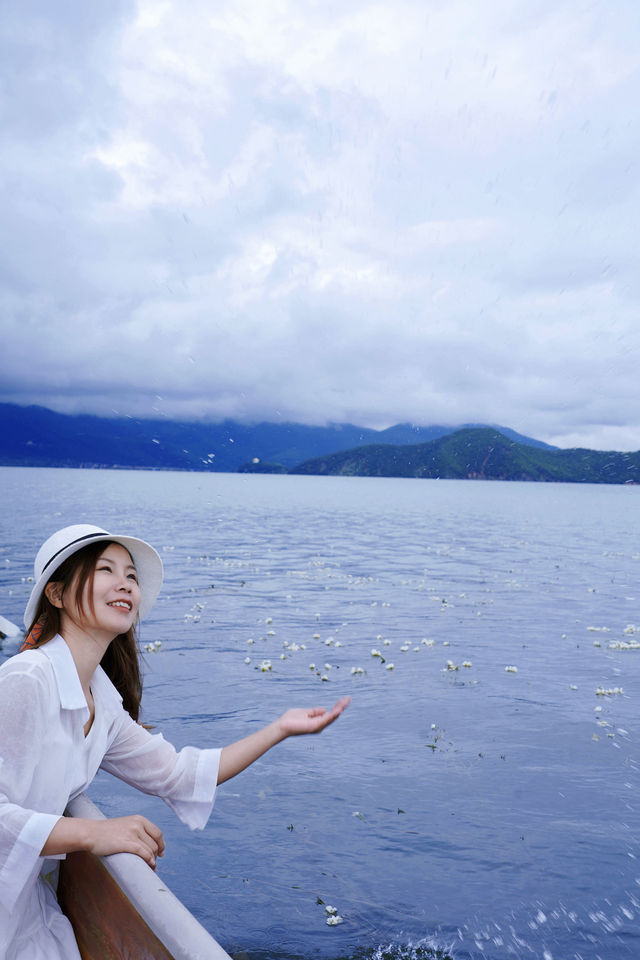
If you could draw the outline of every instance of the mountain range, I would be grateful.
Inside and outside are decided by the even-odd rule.
[[[519,434],[508,428],[474,424],[458,427],[399,424],[380,431],[347,424],[309,426],[293,423],[271,423],[245,424],[230,420],[214,423],[61,414],[42,407],[0,404],[0,465],[229,472],[386,477],[448,478],[607,483],[640,483],[640,453],[620,453],[579,449],[563,450]]]
[[[92,467],[235,472],[244,464],[257,460],[289,469],[309,459],[369,444],[419,444],[437,439],[457,429],[453,426],[420,427],[402,423],[380,431],[347,424],[332,424],[328,426],[310,426],[294,423],[271,423],[245,424],[229,420],[217,423],[138,419],[130,417],[107,418],[82,414],[76,415],[61,414],[42,407],[0,403],[0,465],[19,466]],[[549,449],[545,444],[500,426],[502,433],[521,443]]]

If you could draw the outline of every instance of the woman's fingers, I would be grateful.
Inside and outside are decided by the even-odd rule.
[[[135,815],[132,819],[137,829],[137,833],[139,840],[139,844],[138,848],[132,851],[146,860],[152,868],[155,868],[156,857],[163,855],[165,847],[162,832],[152,822],[141,816]]]
[[[351,696],[346,696],[339,699],[334,706],[330,712],[336,717],[340,715],[346,708],[350,704],[351,700]]]
[[[165,848],[164,838],[161,830],[150,821],[146,820],[146,818],[142,818],[144,821],[146,831],[156,843],[156,851],[158,856],[163,856]]]

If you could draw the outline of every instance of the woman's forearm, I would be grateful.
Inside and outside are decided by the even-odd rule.
[[[77,851],[85,851],[90,849],[91,821],[86,819],[67,817],[60,817],[46,841],[41,851],[41,856],[54,856]]]
[[[221,754],[218,775],[218,785],[230,779],[245,769],[277,743],[284,739],[286,735],[281,731],[278,719],[260,730],[222,749]]]

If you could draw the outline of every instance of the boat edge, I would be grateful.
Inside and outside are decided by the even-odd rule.
[[[230,956],[205,929],[153,870],[139,857],[125,852],[98,858],[149,927],[166,947],[176,960],[231,960]],[[67,815],[89,819],[106,819],[103,812],[82,792],[69,802],[65,811]]]

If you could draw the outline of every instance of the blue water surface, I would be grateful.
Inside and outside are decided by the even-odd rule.
[[[638,487],[2,468],[3,511],[0,557],[0,613],[19,622],[29,593],[34,552],[44,537],[66,523],[91,522],[148,539],[161,551],[166,570],[165,588],[141,632],[141,646],[162,642],[146,656],[144,718],[176,744],[223,745],[249,733],[293,705],[327,705],[349,693],[353,704],[334,726],[318,737],[288,740],[219,790],[211,820],[203,832],[190,833],[161,801],[140,795],[106,775],[99,775],[90,793],[109,816],[142,811],[163,829],[167,843],[161,876],[235,958],[432,958],[602,960],[640,956],[640,855],[639,832],[640,556]],[[335,907],[343,922],[329,927],[327,906]]]

